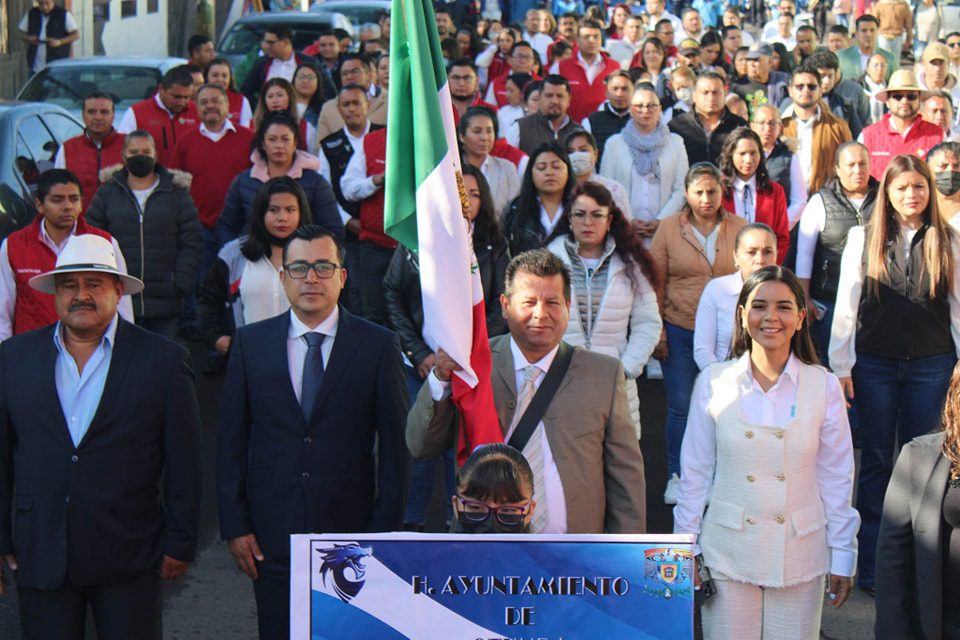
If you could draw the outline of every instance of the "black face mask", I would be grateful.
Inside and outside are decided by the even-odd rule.
[[[451,524],[450,533],[481,534],[522,533],[529,533],[529,524],[522,521],[518,525],[512,526],[504,525],[491,514],[484,522],[473,522],[461,517],[457,513]]]
[[[149,176],[154,170],[156,162],[154,158],[142,155],[128,157],[126,160],[126,167],[129,173],[135,177],[142,178]]]
[[[938,172],[935,174],[937,190],[944,196],[951,196],[960,191],[960,172],[949,170],[947,171]]]

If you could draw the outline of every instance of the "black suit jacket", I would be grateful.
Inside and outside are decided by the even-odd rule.
[[[396,334],[359,318],[340,308],[337,332],[312,416],[305,420],[290,380],[287,351],[290,312],[239,329],[232,344],[225,382],[219,434],[217,480],[222,537],[227,540],[254,532],[261,549],[276,558],[288,558],[290,533],[328,533],[399,530],[405,506],[404,494],[409,458],[403,435],[409,403]]]
[[[107,378],[98,408],[86,434],[76,448],[72,442],[61,407],[55,381],[56,348],[52,337],[56,324],[11,338],[0,344],[0,554],[14,552],[18,561],[18,585],[49,590],[60,586],[66,576],[79,585],[120,584],[154,566],[163,554],[185,561],[193,560],[197,541],[200,491],[200,419],[189,355],[183,347],[119,319]],[[164,500],[160,499],[161,477]]]
[[[256,107],[259,94],[263,85],[266,81],[266,77],[269,63],[273,60],[268,56],[261,56],[256,59],[245,77],[240,89],[240,93],[247,97],[252,107]],[[318,61],[313,57],[302,53],[298,51],[294,51],[294,55],[297,65],[306,62],[319,67]]]

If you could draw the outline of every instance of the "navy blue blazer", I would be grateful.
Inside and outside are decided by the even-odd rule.
[[[409,405],[397,335],[355,316],[341,307],[337,332],[311,419],[305,420],[290,380],[287,353],[290,312],[240,328],[233,340],[225,380],[218,441],[217,483],[222,537],[226,540],[253,533],[262,551],[276,558],[288,558],[290,533],[330,533],[399,530],[402,524],[409,457],[403,434]]]
[[[79,586],[120,584],[155,566],[162,554],[187,562],[194,558],[197,541],[201,479],[201,424],[189,355],[182,346],[120,319],[103,393],[91,425],[78,446],[74,447],[61,407],[55,381],[56,348],[52,337],[56,324],[13,337],[0,344],[0,554],[14,553],[18,561],[17,582],[21,586],[52,590],[62,584],[66,575]]]

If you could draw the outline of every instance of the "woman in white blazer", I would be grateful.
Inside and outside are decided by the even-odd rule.
[[[686,149],[680,136],[669,131],[662,117],[660,100],[654,87],[648,83],[639,83],[635,89],[631,101],[630,113],[631,119],[620,133],[609,138],[604,149],[600,170],[602,176],[615,180],[626,187],[631,207],[630,215],[638,232],[649,242],[660,220],[680,211],[685,203],[684,179],[689,167]]]
[[[627,219],[615,204],[609,190],[596,182],[585,182],[574,188],[567,211],[559,222],[547,247],[563,261],[571,272],[571,301],[570,317],[564,340],[570,344],[620,359],[626,376],[628,400],[638,439],[640,434],[639,398],[636,382],[659,339],[662,327],[654,284],[656,279],[652,259],[632,230]]]
[[[837,608],[848,598],[856,562],[859,515],[851,506],[854,466],[853,451],[842,388],[837,378],[819,365],[806,320],[805,296],[797,278],[790,271],[773,265],[756,271],[745,280],[738,302],[732,361],[711,364],[700,375],[694,389],[681,455],[681,495],[674,510],[675,532],[696,535],[699,559],[711,570],[717,593],[702,605],[704,639],[776,639],[818,640],[825,582]]]

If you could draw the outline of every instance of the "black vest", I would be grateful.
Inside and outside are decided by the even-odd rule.
[[[929,294],[930,276],[923,268],[923,240],[926,233],[933,233],[927,225],[917,231],[912,242],[909,261],[904,259],[902,235],[889,243],[885,252],[885,261],[888,274],[886,280],[878,283],[878,296],[870,290],[876,281],[865,275],[860,300],[856,341],[856,352],[882,357],[904,360],[953,353],[947,278],[942,278],[933,297]],[[866,275],[866,257],[874,224],[867,226],[863,263],[863,270]]]
[[[590,124],[591,132],[596,140],[598,147],[598,167],[601,160],[606,141],[612,136],[621,132],[624,126],[630,119],[629,108],[622,115],[618,115],[612,108],[608,101],[604,104],[602,109],[591,114],[587,118]]]
[[[55,5],[49,15],[45,35],[47,39],[53,38],[58,39],[66,37],[68,33],[66,29],[66,9]],[[40,33],[43,14],[38,8],[34,7],[28,12],[28,35],[39,35]],[[70,43],[56,47],[47,46],[46,57],[46,62],[67,58],[70,53]],[[28,45],[27,56],[28,67],[32,70],[37,54],[38,45]]]
[[[542,144],[548,142],[557,142],[562,145],[565,141],[567,136],[573,131],[581,129],[580,124],[569,118],[568,121],[560,130],[555,132],[547,119],[539,113],[535,113],[516,120],[520,133],[518,147],[529,156]]]
[[[836,299],[842,253],[845,246],[848,232],[852,227],[865,224],[869,219],[873,209],[877,194],[878,182],[871,176],[869,190],[859,211],[849,202],[836,178],[830,179],[819,192],[822,199],[825,212],[824,230],[820,232],[815,250],[812,268],[810,288],[811,296],[816,299],[831,302]]]
[[[788,204],[790,203],[791,185],[790,165],[794,155],[784,143],[778,140],[770,156],[766,158],[765,163],[770,179],[778,183],[784,189]]]
[[[341,180],[348,164],[354,153],[353,149],[344,129],[342,128],[320,140],[320,146],[324,155],[328,162],[330,167],[332,187],[336,198],[342,208],[355,218],[359,217],[360,201],[352,202],[347,200],[343,195],[341,187]],[[371,132],[383,127],[372,123],[369,128]]]

